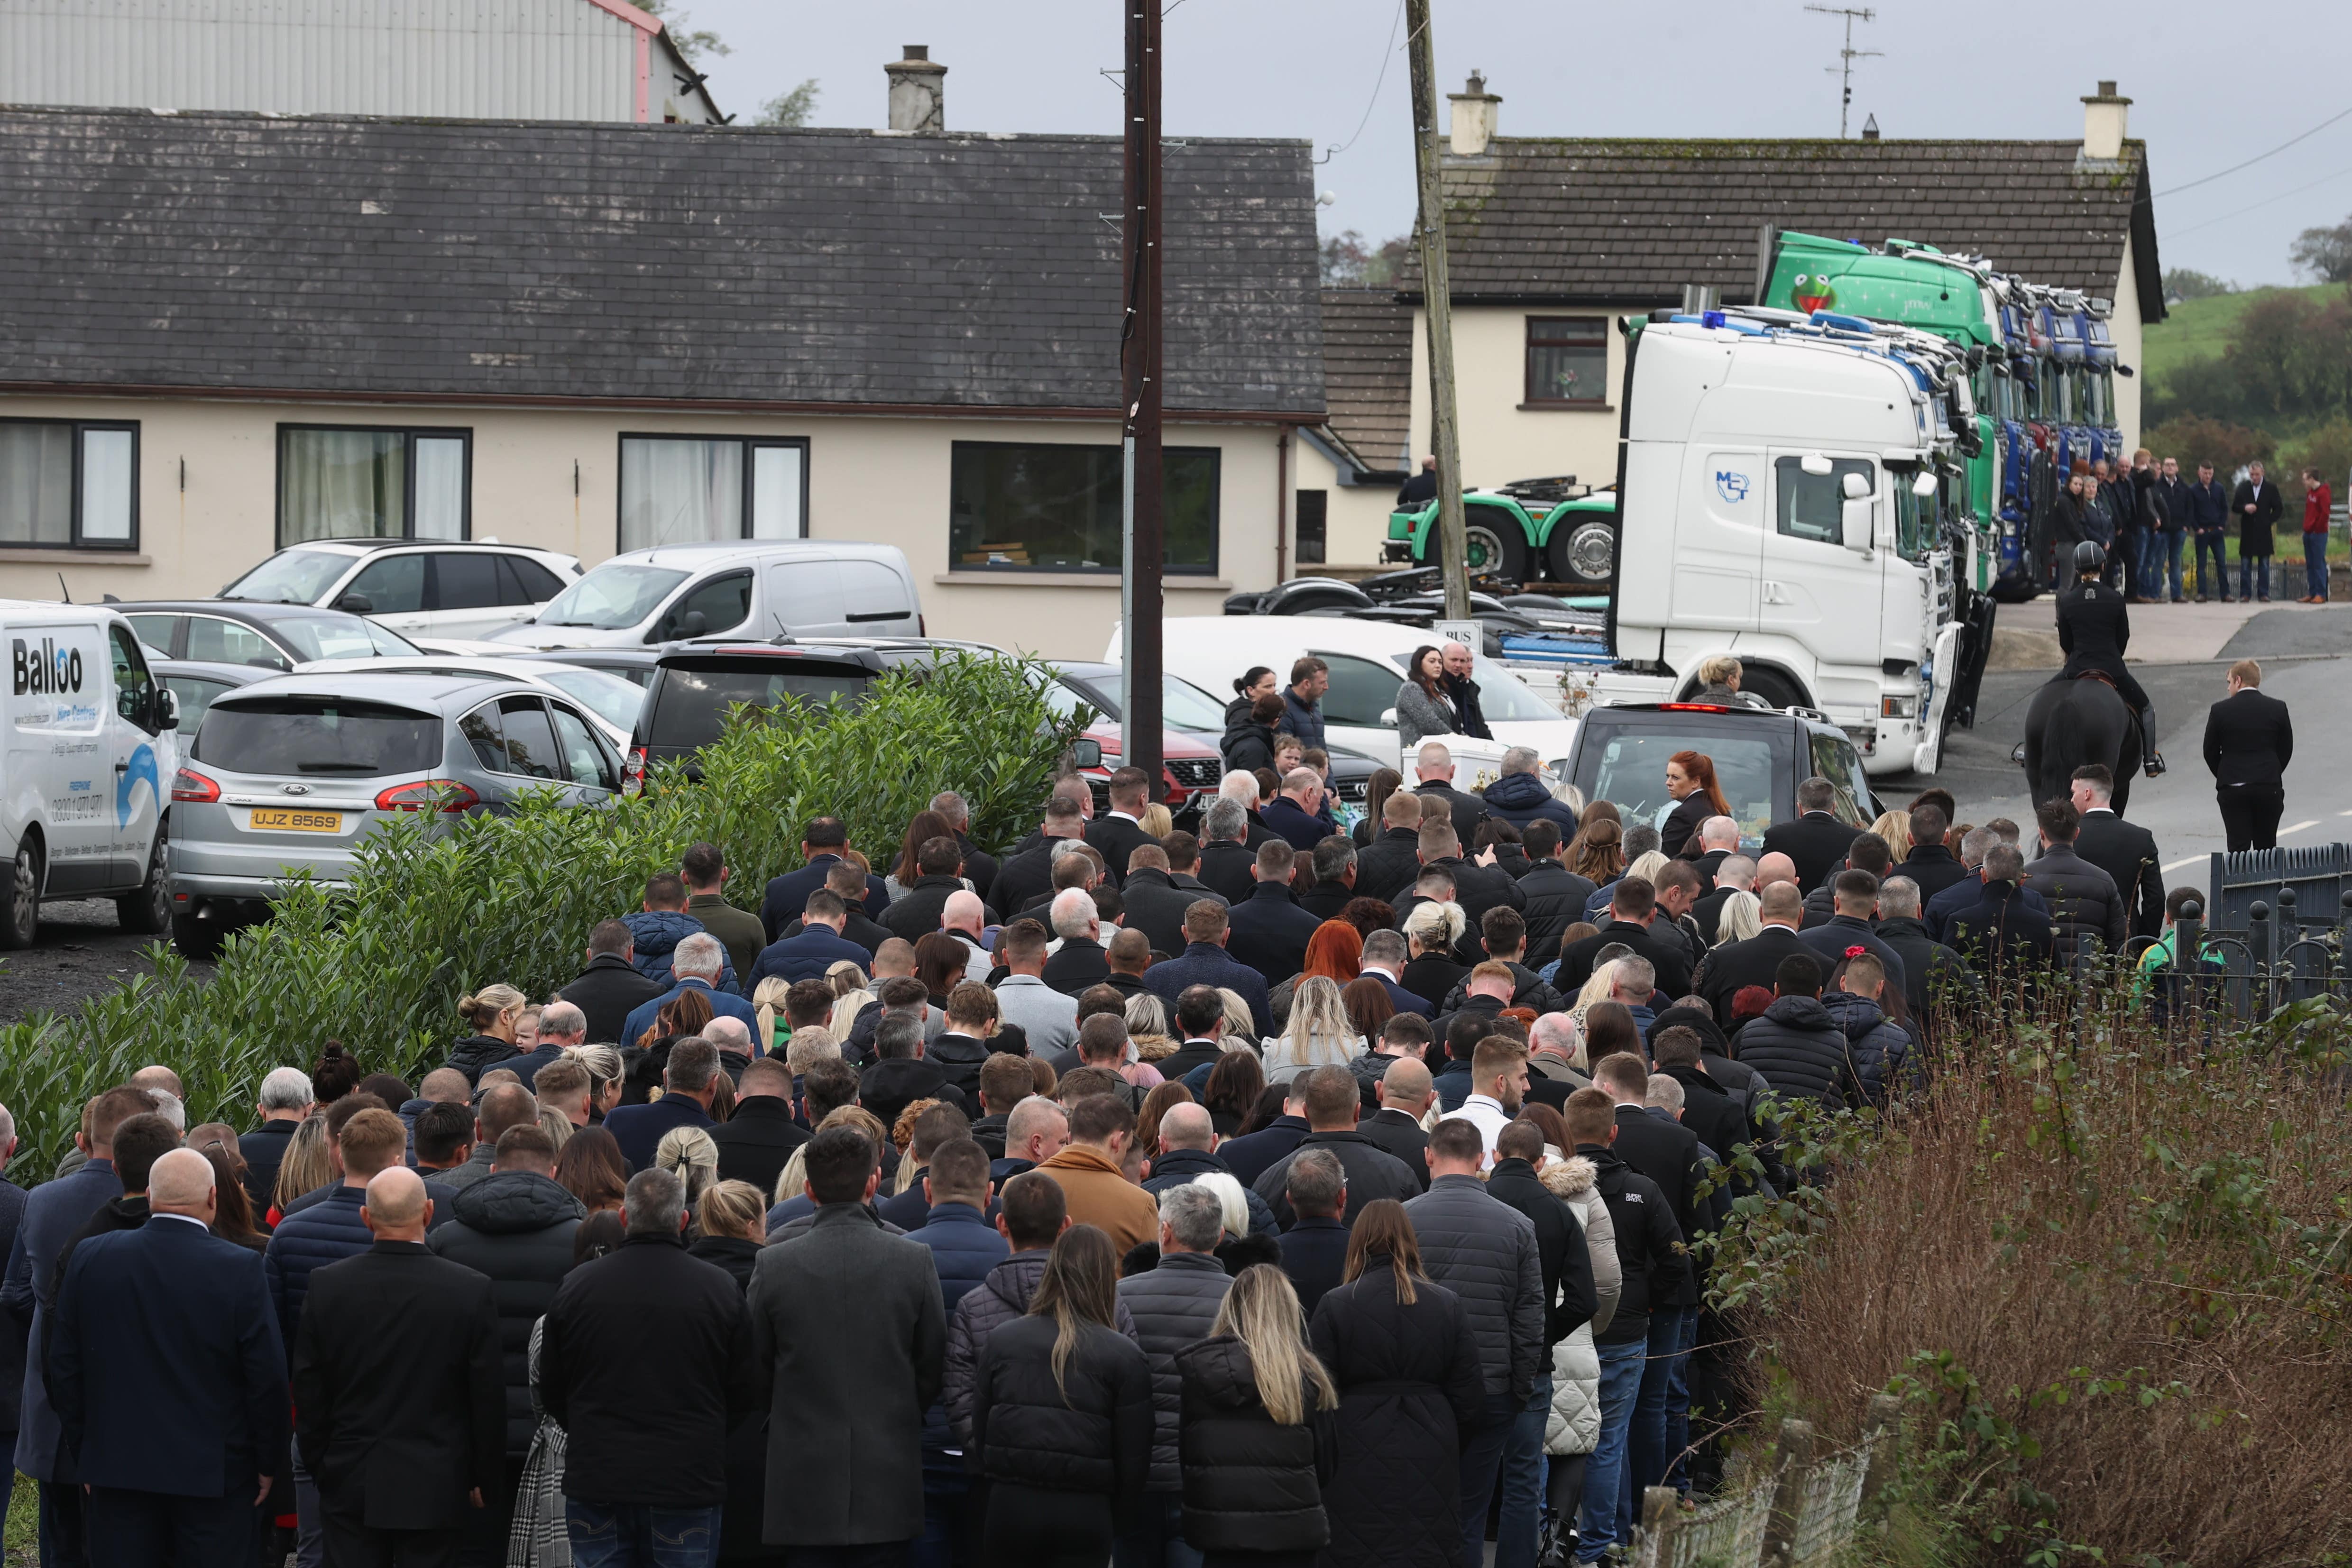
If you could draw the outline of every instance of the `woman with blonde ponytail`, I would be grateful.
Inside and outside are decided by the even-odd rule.
[[[973,1395],[971,1446],[990,1484],[982,1561],[1047,1568],[1097,1568],[1111,1556],[1116,1517],[1127,1514],[1140,1499],[1149,1475],[1154,1416],[1149,1364],[1139,1346],[1115,1327],[1118,1260],[1110,1239],[1097,1227],[1075,1224],[1055,1240],[1024,1315],[1003,1322],[991,1333],[982,1353]]]
[[[1209,1568],[1308,1568],[1331,1538],[1320,1495],[1338,1464],[1338,1395],[1331,1378],[1304,1340],[1300,1303],[1288,1277],[1277,1267],[1259,1263],[1242,1271],[1224,1298],[1209,1336],[1178,1351],[1174,1358],[1181,1381],[1181,1445],[1184,1535]]]
[[[778,1021],[782,1016],[785,995],[793,982],[780,976],[771,976],[760,981],[753,997],[758,1037],[763,1053],[773,1053],[778,1050],[776,1035]]]
[[[446,1064],[465,1073],[470,1084],[478,1082],[481,1072],[519,1053],[516,1042],[521,1019],[529,998],[516,988],[501,983],[489,985],[461,998],[457,1008],[460,1019],[471,1032],[455,1043]]]

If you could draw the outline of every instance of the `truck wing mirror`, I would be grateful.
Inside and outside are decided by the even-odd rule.
[[[1937,479],[1932,471],[1921,469],[1914,478],[1912,487],[1915,496],[1925,497],[1935,496],[1938,488]]]
[[[1841,487],[1843,497],[1847,500],[1866,499],[1871,496],[1871,484],[1864,474],[1849,470],[1843,477]]]
[[[1834,466],[1826,456],[1818,453],[1807,453],[1800,458],[1801,471],[1808,476],[1823,477],[1831,476]]]
[[[1868,553],[1873,544],[1873,503],[1866,497],[1849,497],[1842,503],[1842,531],[1843,547],[1858,552]]]

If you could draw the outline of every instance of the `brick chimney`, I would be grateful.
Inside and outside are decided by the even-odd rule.
[[[2081,156],[2084,161],[2111,162],[2119,159],[2127,130],[2127,114],[2132,99],[2117,95],[2116,80],[2100,80],[2096,94],[2082,98],[2085,107],[2084,128]]]
[[[1467,157],[1483,156],[1497,132],[1499,97],[1486,92],[1484,76],[1474,69],[1467,80],[1465,92],[1447,95],[1452,107],[1450,149],[1454,155]]]
[[[885,65],[888,86],[888,130],[897,133],[934,135],[944,133],[943,79],[948,68],[929,60],[927,46],[912,45],[905,47],[903,59]]]

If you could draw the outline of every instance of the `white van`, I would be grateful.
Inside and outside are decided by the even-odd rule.
[[[903,554],[895,547],[824,540],[698,542],[656,547],[615,555],[571,584],[531,620],[497,632],[491,640],[541,649],[636,646],[725,634],[761,641],[777,636],[920,636],[924,631],[914,580]]]
[[[1398,767],[1402,749],[1393,714],[1412,649],[1441,640],[1428,631],[1381,622],[1317,616],[1254,615],[1166,618],[1162,622],[1164,671],[1229,700],[1234,681],[1255,664],[1271,667],[1285,680],[1297,658],[1311,653],[1329,665],[1330,687],[1321,701],[1328,743]],[[1479,653],[1474,653],[1474,672],[1493,741],[1444,737],[1456,755],[1458,786],[1465,789],[1496,773],[1503,749],[1528,746],[1557,774],[1571,751],[1578,724],[1561,716],[1513,674]],[[1115,626],[1105,659],[1115,663],[1122,657],[1120,631]],[[1401,770],[1412,775],[1408,758]]]
[[[152,675],[128,621],[109,607],[0,600],[0,639],[7,647],[10,674],[5,758],[0,756],[0,829],[15,860],[10,892],[0,912],[0,947],[21,948],[34,941],[42,901],[112,896],[124,929],[156,934],[170,928],[170,904],[164,812],[168,788],[178,768],[177,701]]]

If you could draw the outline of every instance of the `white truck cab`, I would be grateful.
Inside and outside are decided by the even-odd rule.
[[[1935,768],[1964,625],[1956,610],[1954,550],[1938,503],[1958,413],[1938,356],[1952,358],[1949,347],[1899,329],[1822,330],[1786,312],[1655,320],[1636,335],[1626,376],[1616,580],[1609,632],[1618,664],[1592,680],[1600,702],[1671,702],[1689,695],[1707,657],[1728,653],[1743,664],[1743,689],[1776,706],[1814,709],[1848,732],[1872,775]]]
[[[0,902],[0,947],[23,948],[34,940],[41,902],[112,896],[124,928],[159,934],[171,924],[165,821],[168,786],[178,767],[176,700],[151,673],[126,618],[106,606],[0,600],[0,642],[7,647],[9,687],[5,754],[0,754],[0,836],[14,862],[6,899]]]

